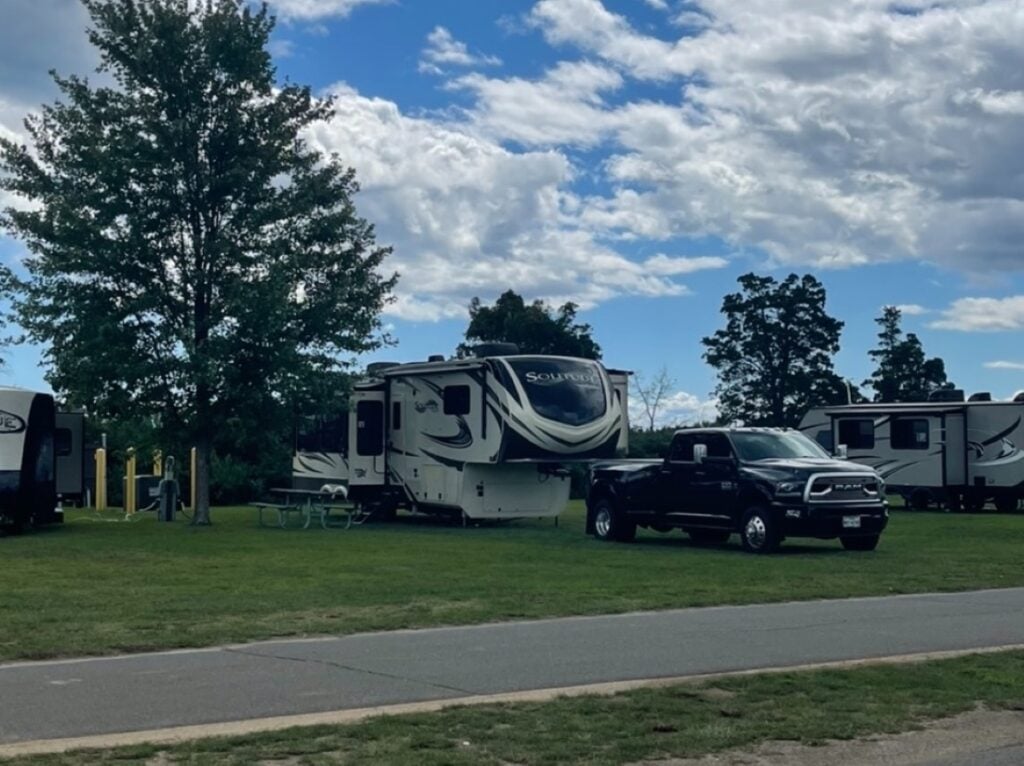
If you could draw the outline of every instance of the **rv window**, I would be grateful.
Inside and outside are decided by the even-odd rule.
[[[599,364],[593,361],[548,357],[517,357],[508,361],[525,393],[533,410],[541,417],[571,426],[578,426],[594,422],[604,415],[607,409],[606,386],[607,379]]]
[[[392,407],[392,413],[391,426],[393,430],[400,430],[402,425],[401,416],[401,406],[400,402],[393,402]]]
[[[357,423],[356,446],[357,454],[361,456],[373,456],[382,454],[384,445],[383,430],[384,404],[379,401],[360,401],[357,405]]]
[[[72,453],[72,434],[70,429],[64,428],[57,428],[54,432],[54,441],[55,453],[57,457],[67,456]]]
[[[445,386],[443,394],[444,400],[444,414],[451,415],[465,415],[470,413],[470,389],[468,385]]]
[[[839,444],[845,445],[851,450],[873,449],[875,445],[874,424],[873,419],[845,419],[839,421],[838,435]]]
[[[928,449],[930,441],[929,426],[929,420],[921,418],[916,419],[902,418],[898,419],[894,418],[891,422],[891,448],[898,450],[905,450]]]

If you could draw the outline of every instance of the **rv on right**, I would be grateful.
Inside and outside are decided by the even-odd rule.
[[[979,511],[991,501],[1000,512],[1017,511],[1024,496],[1024,391],[1009,401],[993,401],[989,394],[976,394],[965,400],[963,390],[937,391],[927,402],[854,404],[810,409],[799,429],[828,450],[835,451],[844,445],[851,460],[873,467],[885,480],[890,493],[904,496],[910,508],[925,509],[935,502],[953,510]]]

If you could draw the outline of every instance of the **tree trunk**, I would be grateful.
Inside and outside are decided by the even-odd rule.
[[[198,437],[196,441],[196,497],[194,501],[194,513],[191,526],[208,526],[212,524],[210,512],[210,478],[211,444],[208,428],[200,424]]]

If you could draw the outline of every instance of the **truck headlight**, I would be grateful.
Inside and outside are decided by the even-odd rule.
[[[802,493],[803,487],[803,482],[785,481],[787,482],[779,482],[775,484],[775,495],[798,495]]]

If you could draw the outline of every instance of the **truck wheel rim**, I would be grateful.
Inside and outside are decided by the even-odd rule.
[[[753,516],[747,523],[745,529],[745,535],[751,547],[759,549],[764,546],[767,536],[767,529],[763,519],[758,516]]]
[[[601,508],[598,512],[595,519],[595,528],[599,536],[604,537],[609,534],[611,526],[611,513],[605,508]]]

